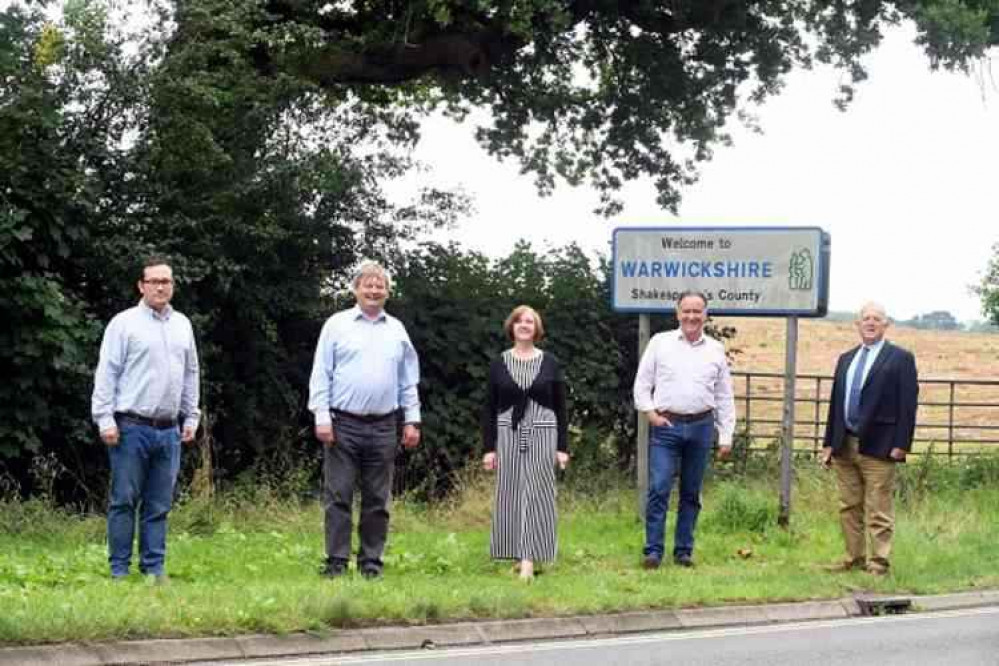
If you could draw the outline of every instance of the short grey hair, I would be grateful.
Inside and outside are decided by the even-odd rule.
[[[386,291],[391,292],[392,283],[390,277],[382,265],[372,260],[363,260],[359,266],[352,281],[352,287],[356,290],[364,279],[370,277],[378,277],[384,282]]]
[[[861,307],[858,312],[858,320],[863,319],[864,313],[868,311],[872,311],[878,314],[886,321],[891,321],[884,306],[878,302],[872,301],[866,301]]]

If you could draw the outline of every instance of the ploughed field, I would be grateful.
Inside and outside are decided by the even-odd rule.
[[[952,439],[955,450],[987,448],[999,451],[999,444],[983,444],[977,440],[999,438],[999,430],[983,430],[967,426],[999,426],[999,335],[956,331],[932,331],[891,325],[885,337],[915,353],[920,380],[920,406],[917,418],[917,439],[931,440],[935,452],[946,453]],[[800,319],[798,328],[796,432],[797,448],[814,447],[813,435],[821,436],[823,427],[812,422],[825,420],[827,403],[823,402],[816,409],[815,396],[827,401],[832,380],[801,379],[802,375],[832,375],[839,354],[857,344],[860,339],[852,322]],[[726,343],[735,372],[764,373],[783,373],[785,355],[786,323],[784,319],[719,317],[712,320],[715,325],[736,327],[737,335]],[[755,423],[758,419],[776,420],[780,418],[781,402],[755,398],[778,398],[783,395],[783,379],[752,377],[751,382],[752,401],[749,406],[757,446],[766,445],[778,428],[777,424]],[[742,422],[746,415],[746,378],[736,377],[737,415]],[[961,384],[961,380],[994,381],[993,385]],[[955,386],[926,380],[957,380]],[[924,450],[931,442],[916,443],[917,450]],[[949,402],[978,404],[949,407]]]

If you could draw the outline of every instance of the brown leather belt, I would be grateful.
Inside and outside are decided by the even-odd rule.
[[[150,427],[161,430],[169,429],[177,427],[178,423],[178,418],[164,418],[160,419],[147,417],[131,412],[115,412],[114,416],[116,420],[129,422]]]
[[[699,421],[707,418],[713,416],[713,410],[710,409],[699,413],[691,414],[682,414],[671,412],[667,410],[656,410],[656,413],[667,418],[672,423],[678,422],[683,423],[689,423]]]

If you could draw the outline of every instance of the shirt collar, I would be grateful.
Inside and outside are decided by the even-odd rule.
[[[862,342],[861,347],[862,349],[866,347],[869,353],[878,353],[884,345],[886,341],[883,337],[882,339],[875,343],[869,346],[865,345]]]
[[[173,309],[170,304],[165,305],[162,311],[158,312],[146,304],[144,299],[140,299],[139,306],[147,315],[159,320],[167,321],[171,317]]]
[[[374,319],[371,319],[365,315],[359,305],[355,304],[352,309],[353,314],[352,318],[355,322],[359,319],[374,322],[385,321],[386,314],[383,308]]]
[[[705,335],[702,328],[700,336],[696,340],[692,342],[688,341],[686,337],[681,328],[677,328],[676,331],[677,339],[682,342],[689,344],[691,346],[697,346],[705,342]]]

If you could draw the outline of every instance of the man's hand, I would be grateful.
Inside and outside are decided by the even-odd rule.
[[[335,436],[332,424],[327,424],[323,425],[315,425],[315,435],[318,440],[329,448],[335,444]]]
[[[824,447],[821,451],[819,455],[819,462],[821,466],[825,469],[829,469],[831,467],[832,451],[832,447]]]
[[[897,447],[892,448],[889,455],[892,460],[899,462],[905,461],[907,453],[905,450]]]
[[[107,446],[116,446],[119,442],[119,432],[116,426],[112,426],[100,432],[100,437],[103,443]]]
[[[416,447],[418,445],[420,438],[420,430],[415,424],[406,424],[403,429],[402,438],[402,446],[407,449]]]
[[[488,471],[494,471],[497,467],[497,461],[495,452],[489,452],[484,454],[482,464],[483,462],[483,468]]]
[[[184,426],[181,437],[181,441],[184,443],[191,443],[195,441],[196,428],[191,426]]]
[[[669,419],[654,410],[651,410],[646,413],[648,420],[652,426],[661,427],[668,427],[673,426]]]
[[[730,444],[726,446],[719,445],[718,450],[718,458],[721,460],[726,460],[730,456],[732,449],[732,445]]]

